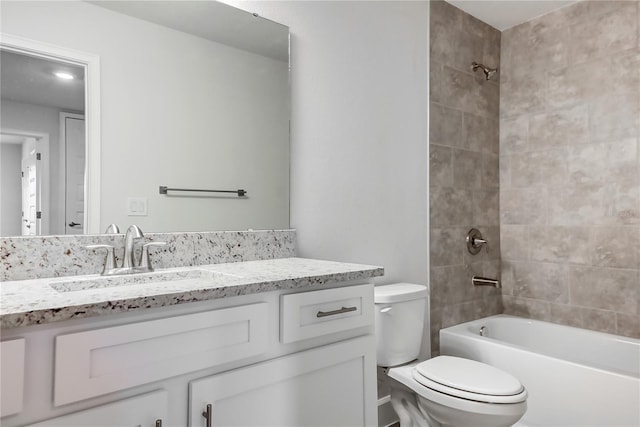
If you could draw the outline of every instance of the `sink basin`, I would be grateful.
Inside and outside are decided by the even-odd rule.
[[[104,288],[113,288],[125,286],[142,285],[150,283],[173,282],[197,279],[204,280],[209,284],[213,282],[227,283],[237,277],[232,275],[204,270],[189,270],[185,271],[175,271],[165,272],[159,271],[148,273],[135,274],[115,276],[103,276],[84,279],[72,280],[62,280],[48,284],[58,292],[70,292],[99,289]]]

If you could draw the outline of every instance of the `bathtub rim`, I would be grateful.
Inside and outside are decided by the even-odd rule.
[[[513,319],[528,323],[540,323],[553,326],[563,330],[577,331],[581,334],[591,335],[592,334],[604,336],[618,341],[627,342],[638,347],[640,352],[640,339],[626,337],[605,332],[596,331],[534,319],[527,318],[506,314],[499,314],[481,318],[444,328],[440,329],[439,334],[441,345],[443,334],[449,334],[463,337],[472,341],[477,344],[487,345],[488,344],[504,348],[516,349],[520,351],[532,353],[542,357],[591,369],[626,378],[640,380],[640,372],[631,372],[607,366],[598,366],[598,364],[589,361],[571,360],[560,356],[547,353],[517,344],[504,341],[488,336],[481,336],[468,330],[469,326],[480,323],[487,319]],[[483,325],[478,325],[478,328]]]

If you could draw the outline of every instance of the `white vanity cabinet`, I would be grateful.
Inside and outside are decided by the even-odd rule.
[[[55,363],[54,404],[58,406],[157,381],[261,354],[267,351],[268,329],[268,303],[261,302],[141,322],[56,336]]]
[[[168,393],[164,389],[104,405],[72,413],[27,426],[28,427],[87,427],[91,426],[112,427],[163,427],[167,418]]]
[[[375,369],[375,341],[368,336],[325,346],[193,381],[189,385],[189,427],[232,426],[325,426],[357,426],[374,425],[376,421],[368,403],[376,398],[371,395],[373,386],[365,379],[366,372]]]
[[[19,339],[26,343],[24,401],[17,414],[1,417],[1,426],[151,426],[155,427],[214,426],[372,426],[377,424],[375,343],[373,308],[373,284],[367,280],[326,285],[237,296],[106,316],[73,320],[2,331],[10,339]]]
[[[21,412],[23,404],[24,394],[24,371],[25,349],[25,340],[21,338],[0,342],[0,416],[3,417]]]

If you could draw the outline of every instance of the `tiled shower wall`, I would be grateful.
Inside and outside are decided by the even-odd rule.
[[[503,299],[505,312],[533,318],[636,337],[640,336],[640,160],[638,140],[640,135],[640,13],[638,1],[584,1],[502,32],[500,122],[500,186]]]
[[[497,67],[500,61],[500,32],[443,1],[432,1],[430,19],[430,221],[430,267],[432,352],[437,353],[439,348],[438,335],[439,328],[502,312],[500,291],[494,288],[473,288],[470,277],[478,275],[496,278],[500,273],[498,132],[499,122],[499,79],[486,81],[482,72],[472,73],[471,62],[476,61],[491,67]],[[472,227],[478,228],[489,242],[488,250],[484,249],[477,256],[471,256],[466,249],[465,236]]]

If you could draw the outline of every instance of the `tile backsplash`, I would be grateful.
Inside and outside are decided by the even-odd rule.
[[[295,230],[263,230],[263,231],[163,233],[145,233],[145,241],[160,241],[167,242],[166,246],[151,249],[150,254],[154,268],[166,268],[281,258],[295,257]],[[97,235],[10,237],[0,238],[0,281],[18,280],[100,273],[104,264],[105,250],[89,250],[84,246],[95,244],[108,244],[116,247],[116,257],[120,263],[123,253],[123,234],[113,235]]]

